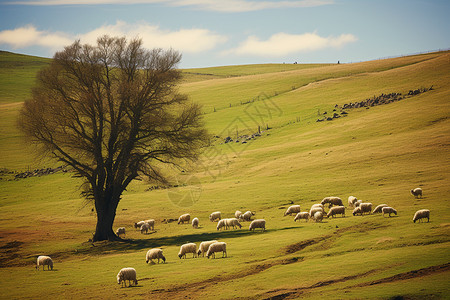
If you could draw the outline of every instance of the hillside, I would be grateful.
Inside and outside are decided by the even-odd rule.
[[[125,295],[132,298],[161,298],[272,299],[316,298],[385,299],[399,296],[408,299],[442,299],[450,297],[450,223],[448,218],[450,206],[445,200],[450,191],[450,51],[350,64],[248,65],[182,70],[185,76],[179,90],[203,105],[205,123],[214,138],[212,144],[190,172],[179,173],[172,171],[175,188],[161,189],[145,182],[135,182],[124,195],[117,212],[115,227],[126,226],[128,243],[89,243],[95,224],[92,205],[79,198],[79,180],[66,173],[12,180],[13,174],[1,174],[0,187],[0,267],[6,276],[2,279],[2,298],[116,298]],[[48,61],[0,52],[0,152],[0,168],[15,172],[54,166],[58,164],[38,159],[14,126],[20,104],[29,94],[34,73]],[[340,196],[346,205],[350,194],[374,205],[385,203],[397,209],[399,215],[388,218],[378,215],[353,216],[351,207],[346,209],[346,216],[326,219],[319,223],[294,220],[282,214],[291,203],[299,204],[304,212],[327,196]],[[242,229],[219,231],[207,218],[212,211],[221,211],[223,217],[233,217],[235,210],[256,212],[255,218],[265,218],[266,232],[249,232],[249,222],[242,222]],[[178,259],[177,254],[181,243],[219,239],[227,243],[227,257]],[[138,271],[139,287],[124,289],[117,285],[115,277],[119,268],[133,266]],[[35,258],[43,253],[54,258],[56,272],[34,271]],[[167,259],[166,264],[146,265],[145,254],[152,247],[161,247]],[[137,220],[156,219],[156,232],[143,236],[131,226]],[[200,219],[200,229],[167,221],[187,212]],[[430,223],[412,223],[413,212],[424,208],[431,209]],[[408,191],[419,186],[424,190],[423,198],[415,199]],[[342,109],[351,103],[379,103],[374,106]],[[6,74],[20,74],[29,79],[23,83]]]

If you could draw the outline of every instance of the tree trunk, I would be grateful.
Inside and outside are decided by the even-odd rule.
[[[113,225],[116,213],[117,204],[113,204],[117,202],[112,200],[114,199],[109,199],[109,201],[105,199],[106,200],[100,201],[96,200],[97,220],[96,231],[93,238],[94,242],[107,240],[110,241],[118,241],[122,239],[116,235],[113,229]],[[100,202],[104,203],[104,205],[99,205]]]

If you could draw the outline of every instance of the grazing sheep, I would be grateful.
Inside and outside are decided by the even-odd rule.
[[[242,214],[244,214],[240,211],[238,209],[235,213],[235,218],[240,219],[241,219]]]
[[[256,228],[261,228],[263,232],[264,230],[265,232],[265,225],[266,221],[263,219],[255,219],[257,220],[253,220],[250,225],[249,228],[250,232],[251,230],[255,231]]]
[[[315,221],[316,222],[322,222],[323,218],[323,213],[319,211],[318,211],[314,214],[313,218]]]
[[[412,195],[416,198],[422,198],[422,196],[423,192],[421,188],[416,188],[414,189],[413,189],[410,191]]]
[[[199,220],[197,217],[193,219],[192,222],[192,227],[195,229],[197,229],[199,225]]]
[[[187,244],[183,244],[180,248],[180,250],[178,254],[178,256],[181,260],[182,257],[186,258],[186,254],[189,253],[193,253],[193,258],[196,257],[197,253],[196,243],[188,243]]]
[[[345,218],[345,207],[343,206],[336,206],[338,207],[334,207],[330,208],[329,213],[328,211],[327,217],[331,217],[330,216],[334,218],[336,216],[334,215],[341,214],[343,218],[344,216]]]
[[[383,206],[384,207],[388,207],[388,205],[386,204],[381,204],[377,206],[372,212],[372,214],[379,213],[383,212],[382,211]]]
[[[213,222],[217,220],[217,221],[221,219],[221,212],[217,211],[218,212],[214,212],[210,214],[209,218],[211,222]]]
[[[213,241],[205,241],[201,243],[200,243],[197,254],[198,254],[199,257],[201,253],[204,258],[205,253],[207,252],[210,245],[219,241],[215,240],[211,240]]]
[[[136,223],[135,222],[134,226],[137,230],[139,228],[146,222],[144,221],[140,221]]]
[[[185,221],[186,222],[188,223],[190,220],[190,214],[184,214],[180,216],[178,220],[178,224],[182,223],[183,225]]]
[[[361,203],[359,207],[361,208],[361,212],[363,216],[366,213],[371,214],[372,208],[372,203]]]
[[[43,272],[45,269],[45,265],[49,266],[48,267],[48,270],[53,270],[53,263],[52,259],[48,256],[39,256],[38,255],[37,260],[36,268],[38,271],[41,264],[43,267]]]
[[[307,222],[309,218],[309,213],[307,212],[300,212],[295,216],[294,221],[296,221],[301,219],[305,219]]]
[[[295,213],[296,214],[300,212],[300,205],[293,205],[289,207],[288,208],[284,214],[284,216],[289,215],[291,215]]]
[[[333,205],[338,206],[343,206],[343,203],[341,198],[337,197],[325,197],[321,202],[322,205],[329,204],[329,208],[331,208]]]
[[[120,227],[116,230],[116,234],[117,236],[124,235],[126,234],[125,229],[125,227]]]
[[[143,221],[149,225],[149,230],[150,228],[153,232],[154,230],[155,221],[154,219],[151,219]]]
[[[246,221],[251,221],[251,217],[255,215],[255,213],[250,211],[246,211],[245,213],[241,215],[241,220]]]
[[[311,208],[309,212],[309,213],[310,218],[314,218],[313,217],[316,212],[320,212],[324,213],[324,209],[320,207],[313,207],[315,208]]]
[[[397,215],[397,211],[394,208],[390,207],[384,207],[382,208],[382,212],[383,218],[385,214],[388,214],[389,216],[390,217],[392,213],[396,215]]]
[[[364,202],[362,200],[358,200],[354,203],[354,207],[358,207]]]
[[[141,235],[142,234],[145,232],[147,235],[149,228],[150,230],[150,225],[146,223],[144,223],[140,228]]]
[[[421,219],[427,218],[428,221],[426,222],[429,222],[430,216],[430,210],[426,209],[423,209],[418,211],[414,214],[413,220],[414,224],[418,219],[420,223],[421,221]]]
[[[153,259],[158,259],[158,265],[160,261],[161,258],[165,264],[166,259],[163,254],[162,250],[158,248],[148,250],[146,256],[146,263],[149,263],[149,260],[153,265]]]
[[[131,282],[135,282],[134,283],[136,286],[138,283],[137,279],[136,270],[133,268],[127,267],[129,268],[122,268],[117,275],[117,280],[118,284],[122,284],[122,288],[124,283],[126,288],[126,280],[130,281],[129,282],[129,286],[131,286]]]
[[[219,220],[217,224],[216,229],[219,230],[223,227],[225,227],[226,230],[226,226],[225,219],[220,219],[222,220]]]
[[[242,226],[239,222],[238,219],[234,218],[227,218],[229,219],[225,219],[224,218],[225,222],[226,229],[230,227],[233,227],[234,230],[235,228],[236,227],[242,228]]]
[[[212,254],[215,259],[215,253],[218,252],[222,252],[222,257],[227,257],[226,247],[226,243],[224,242],[215,242],[210,245],[206,253],[207,258],[209,258]]]
[[[359,206],[357,207],[355,207],[352,213],[354,217],[355,216],[359,214],[360,215],[362,215],[361,207]]]
[[[354,207],[355,202],[358,200],[357,198],[353,196],[349,196],[348,199],[348,206],[350,207]]]

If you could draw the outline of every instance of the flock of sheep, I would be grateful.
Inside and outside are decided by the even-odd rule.
[[[303,219],[317,222],[321,222],[324,217],[333,218],[339,215],[345,216],[345,207],[340,197],[325,197],[320,203],[312,205],[309,211],[301,212],[300,205],[292,205],[285,211],[284,216],[295,214],[294,221]],[[212,222],[217,221],[216,230],[235,228],[242,228],[241,221],[251,221],[249,228],[250,231],[259,228],[265,231],[265,219],[259,219],[252,220],[255,212],[248,211],[244,213],[240,211],[235,211],[235,218],[228,218],[222,219],[221,212],[217,211],[210,214],[209,219]],[[186,254],[192,253],[192,257],[206,256],[208,258],[215,257],[215,253],[222,252],[222,257],[227,257],[226,243],[215,240],[201,242],[198,249],[196,243],[188,243],[181,245],[178,255],[179,258],[186,258]],[[381,213],[390,217],[392,214],[397,215],[397,210],[385,204],[381,204],[377,206],[372,210],[372,203],[366,203],[351,195],[348,199],[348,206],[353,208],[353,216],[359,215]],[[136,286],[138,283],[135,269],[130,267],[121,269],[117,275],[117,282],[123,286],[128,281],[130,286],[133,282]],[[161,248],[155,248],[149,250],[146,254],[146,263],[154,264],[153,260],[158,260],[158,265],[161,259],[165,263],[166,259]],[[150,230],[154,230],[155,220],[151,219],[144,221],[140,221],[134,224],[134,227],[139,229],[141,233],[146,233]],[[53,270],[53,260],[48,256],[38,256],[36,268],[37,270],[41,265],[49,270]],[[430,220],[430,212],[427,208],[417,211],[414,215],[413,222],[420,221],[424,219]],[[183,214],[178,219],[178,224],[189,223],[191,217],[190,214]],[[422,188],[417,188],[410,191],[415,198],[422,197]],[[194,218],[191,223],[193,228],[198,228],[199,224],[199,218]],[[125,227],[119,227],[116,232],[117,235],[125,235]],[[325,213],[324,207],[328,204],[329,209],[328,213]]]
[[[325,216],[334,218],[338,215],[345,217],[345,206],[344,206],[341,198],[337,197],[325,197],[320,204],[313,204],[309,211],[301,212],[300,209],[300,205],[293,205],[289,207],[284,214],[284,216],[289,215],[296,214],[294,220],[295,221],[303,219],[307,220],[312,220],[316,222],[321,222]],[[383,217],[387,214],[390,218],[392,214],[397,216],[397,210],[385,204],[381,204],[377,206],[372,210],[372,203],[365,203],[353,196],[348,196],[348,205],[350,208],[354,208],[352,212],[353,216],[360,215],[382,213]],[[429,223],[430,211],[427,209],[423,209],[416,212],[413,218],[413,222],[420,221],[426,218]],[[410,191],[413,196],[417,198],[422,197],[423,192],[421,188],[415,188]],[[329,209],[328,213],[325,213],[324,207],[327,203],[329,205]]]

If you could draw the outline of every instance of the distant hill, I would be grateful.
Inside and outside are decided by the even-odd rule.
[[[4,51],[0,51],[0,104],[4,103],[21,102],[30,96],[30,91],[35,81],[35,77],[40,68],[49,64],[51,59],[12,53]]]

